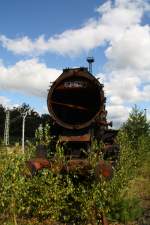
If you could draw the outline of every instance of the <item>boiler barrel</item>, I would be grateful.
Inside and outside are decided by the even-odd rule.
[[[99,83],[99,81],[91,74],[90,74],[86,68],[78,68],[74,69],[67,69],[63,70],[63,72],[56,80],[52,85],[49,91],[47,100],[48,108],[50,114],[55,121],[61,126],[65,128],[72,129],[81,129],[90,126],[91,124],[99,113],[101,106],[103,103],[103,85]]]

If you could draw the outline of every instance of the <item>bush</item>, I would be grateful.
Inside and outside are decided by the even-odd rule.
[[[148,121],[146,117],[145,112],[141,110],[135,105],[132,109],[131,114],[130,112],[129,117],[127,121],[123,124],[122,128],[123,132],[124,130],[128,136],[128,140],[130,140],[130,141],[134,147],[137,152],[139,149],[139,148],[138,144],[140,139],[144,137],[150,137],[150,121]]]
[[[101,224],[102,215],[105,214],[112,221],[118,220],[124,223],[129,220],[133,220],[139,216],[141,212],[141,210],[137,203],[138,199],[127,198],[126,194],[128,190],[128,182],[135,177],[137,173],[137,169],[140,163],[140,157],[144,158],[145,152],[148,152],[147,139],[141,138],[139,141],[139,152],[138,156],[125,132],[120,132],[118,136],[118,140],[121,149],[119,159],[114,171],[112,179],[108,180],[100,175],[98,179],[94,175],[95,167],[100,157],[104,157],[97,143],[93,143],[93,146],[88,156],[88,160],[91,162],[92,168],[88,176],[84,178],[75,173],[65,174],[53,174],[52,171],[45,169],[39,172],[37,176],[31,177],[27,177],[26,160],[31,157],[35,149],[30,143],[24,156],[16,150],[13,154],[9,154],[3,159],[0,174],[0,214],[6,221],[6,218],[12,218],[13,223],[16,225],[18,218],[38,218],[39,222],[47,218],[64,223],[73,224],[92,225]],[[58,149],[56,153],[58,161],[63,159],[63,152],[58,145]]]

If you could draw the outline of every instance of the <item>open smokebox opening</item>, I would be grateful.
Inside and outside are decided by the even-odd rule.
[[[81,77],[72,77],[65,80],[64,80],[57,85],[53,91],[51,98],[51,104],[53,112],[57,118],[61,121],[70,125],[74,125],[83,124],[93,119],[98,112],[100,108],[100,90],[98,84],[97,84],[93,80],[93,82],[89,79]]]

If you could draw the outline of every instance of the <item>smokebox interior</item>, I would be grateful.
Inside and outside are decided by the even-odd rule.
[[[56,117],[58,119],[61,121],[70,125],[74,125],[83,124],[89,121],[96,115],[99,110],[100,106],[100,90],[98,84],[95,82],[83,77],[70,77],[60,82],[53,90],[51,97],[51,106],[53,113]]]

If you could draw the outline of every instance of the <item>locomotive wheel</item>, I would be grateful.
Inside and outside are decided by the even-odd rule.
[[[118,160],[119,156],[119,152],[120,148],[119,150],[119,145],[114,143],[115,144],[105,144],[103,152],[103,156],[104,160],[110,160],[114,162],[114,163]]]

